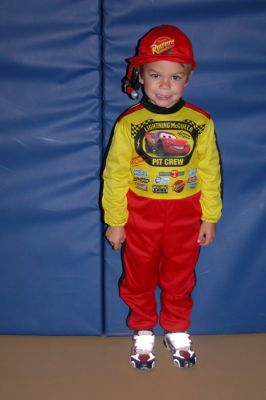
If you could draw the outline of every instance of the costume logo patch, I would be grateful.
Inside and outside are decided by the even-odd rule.
[[[150,165],[157,167],[171,167],[174,172],[174,168],[184,166],[188,164],[194,151],[198,135],[201,134],[204,129],[205,125],[198,125],[194,122],[190,120],[176,121],[163,121],[147,120],[140,124],[131,124],[131,135],[134,140],[135,150],[142,160]]]

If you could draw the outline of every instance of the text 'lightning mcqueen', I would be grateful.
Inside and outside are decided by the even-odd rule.
[[[190,149],[190,145],[187,140],[177,139],[173,134],[166,132],[154,132],[156,133],[147,132],[145,135],[145,144],[147,152],[155,152],[157,156],[162,156],[174,154],[179,155],[185,155],[189,153]]]

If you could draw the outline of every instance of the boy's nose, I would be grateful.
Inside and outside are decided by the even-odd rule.
[[[168,79],[166,78],[164,79],[162,79],[161,82],[161,87],[164,88],[169,88],[170,87],[170,83]]]

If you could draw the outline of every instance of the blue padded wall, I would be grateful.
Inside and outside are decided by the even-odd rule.
[[[119,335],[131,334],[125,324],[128,309],[118,296],[118,280],[122,271],[120,255],[103,242],[101,217],[98,203],[102,155],[117,115],[134,103],[121,92],[121,81],[126,69],[125,59],[134,54],[137,39],[153,26],[165,23],[177,24],[191,37],[199,66],[187,89],[185,98],[211,112],[216,123],[224,170],[224,208],[216,241],[202,252],[197,269],[197,281],[191,333],[221,333],[264,332],[266,327],[265,223],[265,143],[264,134],[266,95],[264,90],[266,63],[264,39],[266,14],[266,1],[171,0],[133,1],[125,3],[120,0],[26,0],[2,0],[0,19],[0,82],[0,218],[0,334]],[[102,267],[104,249],[104,272]]]
[[[16,0],[1,0],[0,29],[1,40],[0,47],[1,90],[0,99],[1,114],[0,137],[0,191],[1,234],[0,295],[0,334],[102,334],[102,267],[101,252],[102,240],[100,216],[98,201],[102,138],[101,133],[100,8],[97,0],[29,0],[25,2]]]
[[[222,155],[224,179],[224,205],[223,216],[218,226],[218,233],[215,242],[208,248],[202,250],[197,269],[197,285],[193,295],[195,303],[192,318],[191,332],[200,334],[262,332],[266,330],[265,212],[265,108],[266,104],[265,81],[266,60],[265,53],[265,35],[266,5],[265,1],[228,1],[164,0],[145,1],[137,0],[127,3],[120,0],[104,0],[104,112],[103,116],[106,146],[113,125],[118,115],[126,108],[134,103],[121,92],[121,79],[124,75],[126,66],[125,59],[133,55],[138,38],[153,26],[165,23],[176,24],[187,33],[193,43],[198,66],[184,96],[188,101],[208,110],[215,120],[219,144]],[[119,253],[112,251],[108,246],[105,253],[105,297],[106,331],[108,335],[126,335],[130,333],[125,324],[128,309],[118,296],[117,282],[122,271]]]

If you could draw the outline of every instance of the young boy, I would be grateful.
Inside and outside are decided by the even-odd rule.
[[[221,183],[219,154],[217,148],[213,121],[208,113],[182,99],[182,94],[196,65],[190,40],[179,28],[169,25],[162,25],[151,30],[140,40],[136,56],[128,59],[129,65],[127,78],[123,89],[133,97],[137,97],[136,90],[141,83],[145,95],[139,103],[126,110],[118,120],[104,170],[104,185],[102,202],[105,214],[105,221],[108,225],[106,237],[114,249],[124,248],[123,254],[124,274],[120,284],[120,295],[129,307],[128,327],[133,331],[131,357],[131,364],[138,369],[151,369],[155,363],[155,356],[153,350],[155,339],[153,329],[158,321],[155,293],[156,286],[161,288],[160,324],[165,331],[164,343],[171,352],[174,363],[179,367],[189,367],[195,364],[196,360],[188,331],[192,306],[191,293],[195,284],[194,270],[198,257],[200,247],[209,245],[215,237],[216,224],[220,217],[222,208],[220,191]]]

